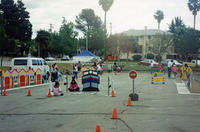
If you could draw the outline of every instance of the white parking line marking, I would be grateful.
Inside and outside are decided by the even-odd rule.
[[[176,83],[178,94],[190,94],[190,92],[184,83]]]

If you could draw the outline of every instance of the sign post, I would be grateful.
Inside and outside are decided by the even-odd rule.
[[[129,94],[129,97],[131,97],[131,100],[134,101],[138,101],[138,93],[137,95],[134,91],[134,80],[137,76],[137,72],[132,70],[132,71],[129,72],[129,76],[133,81],[133,93]]]

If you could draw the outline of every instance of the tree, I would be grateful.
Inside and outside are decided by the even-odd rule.
[[[63,51],[62,54],[65,54],[72,55],[76,53],[77,47],[78,42],[76,37],[78,36],[78,32],[75,31],[75,26],[72,22],[66,23],[68,22],[64,21],[63,20],[62,25],[59,31],[60,40],[60,44],[64,46],[61,47],[63,48],[62,51]]]
[[[127,62],[128,60],[130,51],[131,52],[133,52],[133,45],[131,41],[130,41],[128,36],[122,35],[121,38],[121,42],[120,49],[122,53],[126,53],[127,55]]]
[[[50,33],[48,31],[42,30],[40,30],[37,32],[36,41],[37,42],[39,43],[38,47],[39,45],[38,56],[39,56],[43,58],[47,57],[48,56],[47,47],[49,43],[50,39]]]
[[[26,42],[31,40],[32,32],[32,26],[29,20],[29,14],[26,10],[22,1],[20,0],[17,1],[17,4],[15,4],[13,0],[2,0],[1,7],[4,13],[3,16],[5,20],[6,34],[10,37],[17,39],[23,42]]]
[[[108,11],[112,5],[114,0],[99,0],[99,4],[102,8],[103,9],[105,14],[104,15],[104,23],[106,29],[106,25],[107,13]]]
[[[200,9],[200,0],[188,0],[188,7],[190,11],[191,11],[194,16],[194,28],[195,30],[196,17],[197,13]]]
[[[149,42],[149,51],[150,51],[154,54],[156,54],[154,55],[160,57],[163,56],[166,52],[167,54],[170,50],[168,49],[173,46],[173,36],[169,34],[167,34],[163,33],[165,34],[160,34],[153,36]],[[161,57],[159,60],[156,61],[161,61]]]
[[[97,51],[101,51],[100,55],[101,54],[104,46],[103,43],[105,35],[106,34],[103,28],[103,25],[101,20],[100,17],[96,16],[93,10],[91,9],[83,9],[81,13],[77,16],[76,17],[76,21],[75,19],[76,24],[75,26],[78,30],[82,31],[86,39],[86,40],[89,44],[88,46],[90,50],[94,52]],[[102,49],[97,49],[100,48]]]
[[[20,14],[18,20],[19,18],[18,23],[18,36],[19,34],[18,38],[20,41],[25,42],[30,41],[32,36],[32,25],[29,20],[30,16],[29,17],[29,12],[27,12],[25,7],[24,6],[24,5],[21,0],[18,0],[17,3],[18,14]]]
[[[107,49],[106,52],[107,55],[118,56],[120,56],[120,49],[119,51],[120,42],[121,38],[120,40],[120,35],[118,34],[114,34],[116,35],[111,35],[107,40],[105,47]]]
[[[129,37],[122,34],[115,34],[117,35],[113,35],[109,37],[106,43],[106,46],[105,46],[107,50],[107,55],[111,55],[120,57],[121,53],[126,53],[127,55],[127,61],[128,59],[129,53],[133,51],[133,46],[132,42],[127,38]]]
[[[64,44],[61,43],[61,36],[60,38],[59,33],[55,32],[51,33],[50,34],[50,38],[48,46],[48,51],[50,54],[54,56],[59,54],[63,54],[65,52],[64,48],[65,50]]]
[[[198,51],[200,48],[200,31],[190,28],[179,28],[175,31],[174,36],[174,41],[175,43],[174,48],[176,53],[182,56],[182,58],[187,59],[185,60],[189,61],[189,58],[196,57],[197,59],[198,55]]]
[[[176,29],[179,28],[185,28],[186,27],[182,19],[180,18],[182,17],[175,17],[175,20],[174,18],[169,26],[169,32],[174,33],[175,33]]]
[[[24,5],[21,0],[18,0],[16,4],[15,4],[13,0],[2,0],[0,5],[0,9],[3,10],[3,17],[5,25],[5,32],[8,38],[11,39],[19,40],[18,46],[20,50],[16,51],[16,55],[19,51],[23,56],[23,52],[29,50],[29,45],[26,43],[31,40],[32,32],[32,26],[29,20],[29,14],[24,6]]]
[[[6,33],[8,36],[13,38],[16,39],[18,38],[18,34],[17,33],[18,27],[15,25],[18,25],[18,19],[19,17],[18,10],[15,3],[14,4],[14,0],[1,0],[1,9],[2,9],[4,13],[3,12],[3,17],[5,21],[5,29]]]
[[[154,15],[154,18],[157,20],[158,24],[158,30],[160,30],[160,24],[163,19],[164,19],[164,15],[163,11],[159,10],[157,10]]]

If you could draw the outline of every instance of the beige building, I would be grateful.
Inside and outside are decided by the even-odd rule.
[[[144,30],[133,30],[133,29],[123,32],[124,35],[137,37],[138,41],[138,49],[133,51],[132,53],[129,53],[129,57],[127,58],[131,59],[133,55],[141,55],[143,59],[147,57],[145,56],[149,53],[155,54],[150,48],[154,46],[155,48],[156,40],[157,38],[159,42],[160,35],[171,36],[172,34],[168,32],[155,29],[149,29],[145,28]],[[164,52],[163,56],[162,54],[162,59],[171,58],[171,56],[174,56],[174,48],[172,46],[168,46],[168,47],[165,54]],[[121,59],[126,59],[127,57],[127,55],[126,53],[122,53],[120,56]],[[172,39],[171,42],[172,44]]]

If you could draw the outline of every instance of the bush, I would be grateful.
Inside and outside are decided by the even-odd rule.
[[[140,61],[142,57],[141,55],[135,55],[132,57],[134,61]]]
[[[147,59],[154,59],[154,55],[150,53],[147,54]]]

